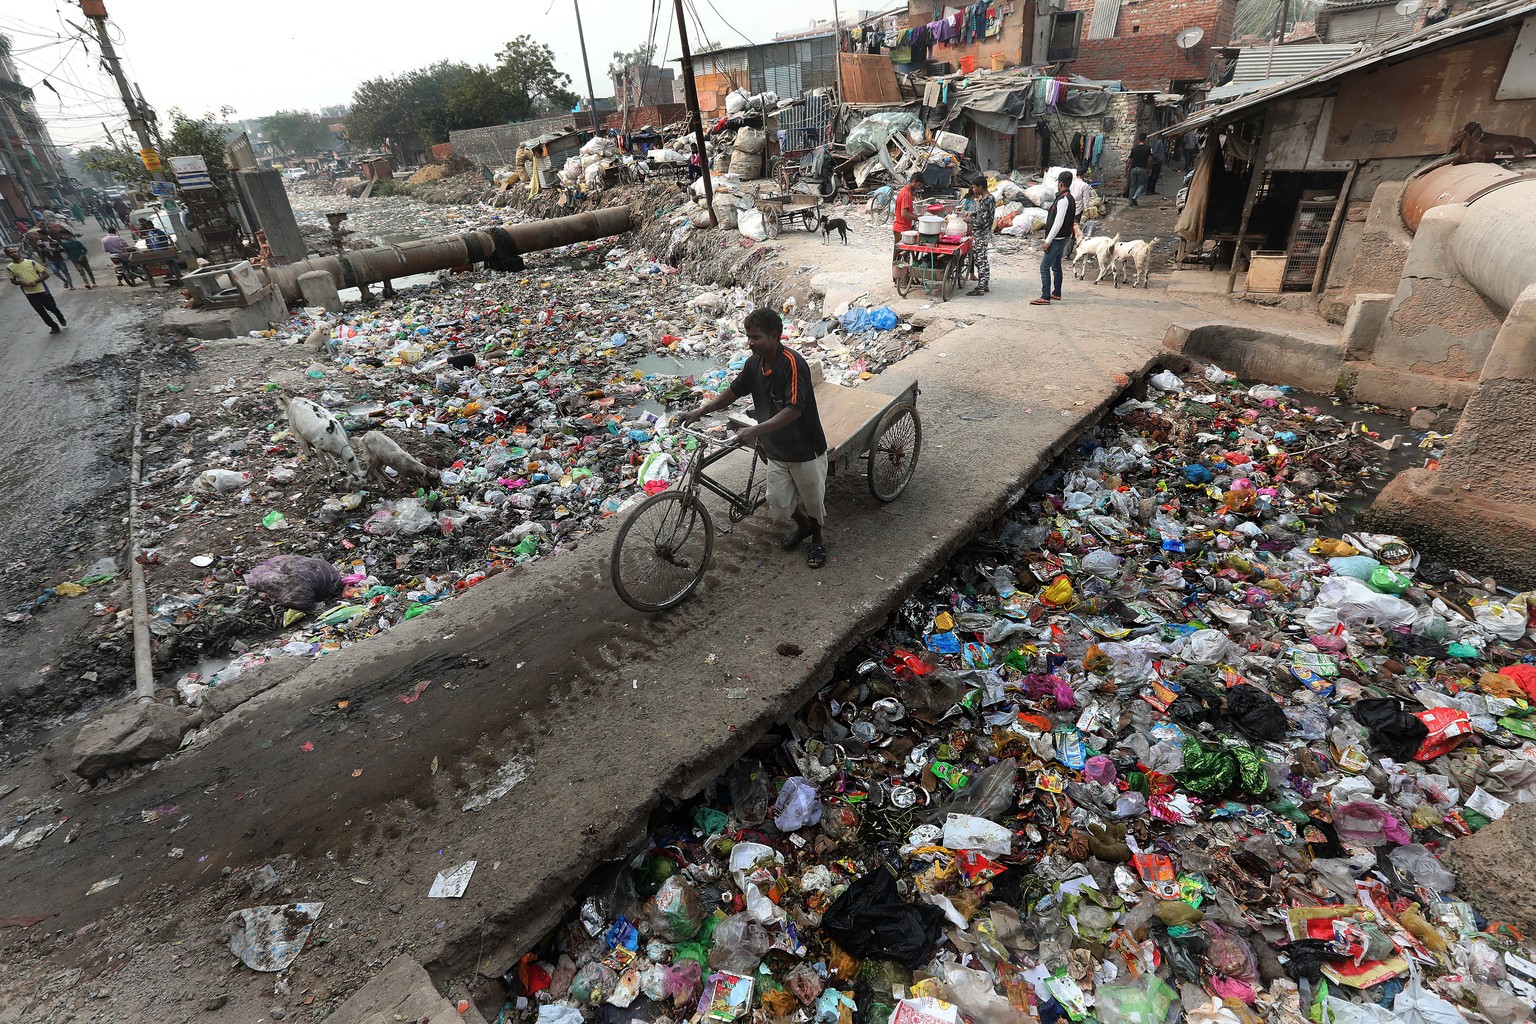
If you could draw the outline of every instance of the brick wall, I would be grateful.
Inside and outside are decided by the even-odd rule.
[[[648,125],[658,129],[687,119],[687,109],[685,104],[668,103],[659,105],[642,106],[631,108],[629,116],[629,126],[633,131]],[[614,111],[598,115],[601,127],[622,130],[624,119],[622,111]],[[584,129],[589,127],[589,121],[577,120],[577,127]]]
[[[1035,14],[1035,0],[1014,0],[1014,10],[1002,16],[1000,33],[994,37],[981,39],[968,46],[937,45],[929,51],[929,61],[949,62],[958,68],[962,57],[969,55],[975,58],[977,69],[991,68],[992,53],[1003,53],[1006,68],[1031,63]],[[906,27],[914,28],[932,21],[936,12],[941,14],[945,5],[934,0],[908,0]],[[948,6],[960,6],[957,1]]]
[[[1078,59],[1067,64],[1068,71],[1095,79],[1121,79],[1128,88],[1167,90],[1174,81],[1206,78],[1213,64],[1212,48],[1226,45],[1230,40],[1235,20],[1236,0],[1122,0],[1113,39],[1088,39],[1095,0],[1068,0],[1068,9],[1083,12]],[[1199,26],[1205,33],[1200,43],[1190,49],[1178,49],[1174,39],[1181,30]]]

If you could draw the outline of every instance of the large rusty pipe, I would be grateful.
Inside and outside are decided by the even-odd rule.
[[[299,284],[300,276],[317,270],[329,274],[338,289],[368,285],[406,276],[482,262],[496,253],[495,240],[489,228],[461,234],[420,240],[397,245],[352,251],[345,254],[315,257],[291,264],[266,268],[270,279],[287,303],[302,301],[303,297]],[[504,228],[518,252],[525,253],[624,233],[632,225],[629,207],[616,207],[564,217],[509,225]]]
[[[1410,177],[1405,187],[1400,206],[1402,220],[1410,232],[1416,232],[1425,212],[1440,205],[1468,203],[1504,181],[1518,179],[1520,175],[1496,164],[1479,162],[1459,165],[1444,163]]]

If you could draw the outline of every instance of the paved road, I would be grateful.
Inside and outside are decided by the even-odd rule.
[[[116,285],[98,245],[101,232],[91,222],[85,237],[100,288],[66,290],[62,281],[49,281],[69,328],[53,336],[17,288],[0,278],[0,324],[4,324],[4,358],[0,362],[0,598],[5,610],[33,596],[52,573],[92,561],[108,546],[121,543],[121,528],[104,499],[124,481],[138,351],[143,339],[138,325],[160,305],[149,302],[144,286],[131,290]],[[22,672],[8,672],[0,682],[2,698]],[[11,646],[13,651],[18,638],[7,632],[0,641]]]

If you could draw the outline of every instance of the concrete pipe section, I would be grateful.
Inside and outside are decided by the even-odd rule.
[[[337,255],[315,257],[295,263],[266,269],[285,302],[292,303],[306,300],[299,278],[317,272],[329,275],[336,289],[365,286],[411,275],[484,262],[497,254],[497,241],[489,228],[463,234],[426,239],[399,245],[359,250]],[[617,207],[564,217],[504,226],[504,230],[518,253],[525,253],[622,234],[632,225],[629,207]]]
[[[1519,178],[1500,183],[1469,200],[1466,213],[1454,237],[1453,250],[1456,263],[1462,274],[1492,303],[1502,311],[1511,311],[1523,291],[1536,280],[1536,178]]]

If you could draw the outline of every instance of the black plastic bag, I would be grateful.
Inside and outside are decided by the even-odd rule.
[[[1352,709],[1353,718],[1368,729],[1373,746],[1394,760],[1406,762],[1412,760],[1428,735],[1428,727],[1420,719],[1404,711],[1400,701],[1393,697],[1359,700]]]
[[[1209,725],[1217,729],[1223,728],[1222,698],[1218,693],[1204,685],[1188,681],[1181,682],[1182,692],[1169,706],[1168,714],[1176,722],[1187,729],[1198,730],[1201,725]]]
[[[895,876],[888,867],[882,865],[856,880],[828,909],[822,920],[822,929],[842,947],[857,956],[895,961],[910,969],[916,969],[928,961],[942,938],[945,916],[939,908],[925,904],[907,903],[898,895]]]
[[[1228,709],[1231,719],[1240,730],[1253,739],[1262,741],[1277,740],[1283,737],[1288,727],[1287,720],[1281,707],[1264,691],[1250,684],[1243,683],[1232,687],[1227,694]]]

